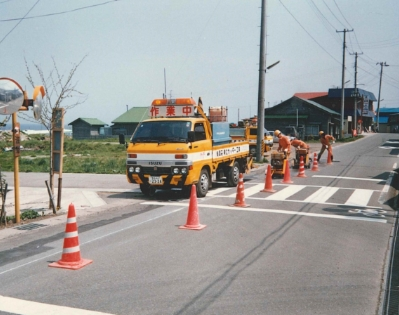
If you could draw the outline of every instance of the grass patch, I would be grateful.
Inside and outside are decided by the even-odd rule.
[[[126,149],[124,145],[118,143],[118,139],[84,140],[76,140],[66,137],[64,141],[63,173],[83,173],[106,174],[125,174],[126,170]],[[48,137],[37,136],[33,136],[20,143],[25,149],[20,151],[19,168],[20,172],[41,172],[48,173],[50,170],[50,142]],[[0,164],[2,171],[14,171],[14,161],[13,152],[4,152],[3,148],[12,146],[12,142],[9,138],[0,140]]]

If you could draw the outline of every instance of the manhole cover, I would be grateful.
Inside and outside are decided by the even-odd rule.
[[[14,228],[14,229],[21,230],[31,230],[36,229],[41,227],[45,227],[47,225],[43,224],[31,223],[30,224],[22,225]]]

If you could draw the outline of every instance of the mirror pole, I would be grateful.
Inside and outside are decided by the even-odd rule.
[[[18,223],[20,222],[20,215],[19,184],[19,154],[17,154],[16,149],[16,134],[15,130],[17,123],[17,113],[13,113],[12,116],[12,123],[13,141],[13,145],[14,167],[14,187],[15,209],[15,222]]]

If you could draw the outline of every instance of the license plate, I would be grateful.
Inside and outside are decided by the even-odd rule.
[[[156,176],[150,176],[149,179],[149,183],[151,184],[155,184],[162,185],[163,183],[162,177]]]

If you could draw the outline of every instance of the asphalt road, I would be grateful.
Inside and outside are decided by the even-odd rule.
[[[263,172],[254,173],[245,179],[245,203],[250,207],[234,207],[236,189],[218,185],[203,198],[197,200],[200,223],[207,226],[201,231],[183,230],[178,227],[186,223],[189,200],[180,198],[176,195],[161,192],[151,199],[135,194],[136,202],[112,208],[96,216],[88,216],[79,221],[79,238],[82,258],[92,259],[93,263],[77,271],[47,267],[49,262],[60,260],[64,234],[56,226],[30,233],[23,239],[14,239],[0,243],[0,280],[2,284],[0,308],[4,313],[33,314],[27,312],[5,312],[6,305],[13,304],[17,310],[20,300],[41,302],[59,312],[58,306],[74,307],[73,314],[86,314],[82,309],[113,314],[368,314],[379,314],[385,294],[390,244],[395,218],[395,189],[388,187],[394,185],[399,151],[399,135],[387,134],[376,134],[358,141],[335,147],[333,165],[326,165],[326,154],[319,163],[319,172],[306,171],[307,178],[296,177],[297,170],[291,170],[292,185],[281,183],[281,179],[274,179],[272,184],[277,193],[261,193],[265,180]],[[29,304],[31,310],[42,305]],[[2,296],[16,298],[11,301]]]

